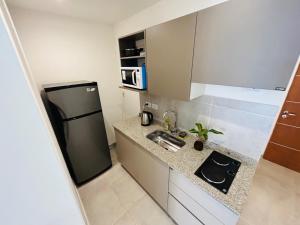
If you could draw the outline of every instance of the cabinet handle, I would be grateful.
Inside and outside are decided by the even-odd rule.
[[[281,116],[284,120],[285,119],[289,117],[290,116],[296,116],[296,114],[294,113],[290,113],[290,112],[286,110],[286,111],[283,112]]]

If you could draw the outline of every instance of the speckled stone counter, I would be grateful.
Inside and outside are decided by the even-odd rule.
[[[118,122],[114,124],[114,128],[121,132],[129,138],[158,158],[169,166],[185,176],[193,182],[201,187],[201,188],[227,207],[237,214],[240,215],[244,203],[246,202],[249,190],[255,171],[257,163],[255,160],[221,147],[212,143],[207,144],[203,150],[204,151],[197,151],[193,149],[193,144],[196,138],[190,135],[183,140],[187,143],[185,146],[176,152],[171,152],[166,150],[150,140],[146,138],[146,135],[157,129],[162,130],[162,127],[157,123],[147,127],[140,126],[140,117],[135,117],[127,120]],[[242,162],[238,172],[227,194],[224,194],[193,174],[205,160],[213,150],[218,151]]]

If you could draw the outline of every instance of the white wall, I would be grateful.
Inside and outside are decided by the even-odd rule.
[[[113,122],[122,119],[122,97],[121,92],[118,87],[118,83],[120,82],[118,66],[117,48],[112,26],[97,23],[87,22],[77,19],[41,12],[11,7],[10,11],[19,36],[34,77],[39,88],[42,84],[81,80],[86,80],[97,81],[99,86],[101,103],[103,108],[105,122],[109,143],[112,144],[115,140],[112,125]]]
[[[229,0],[168,0],[162,0],[157,3],[124,20],[119,23],[115,25],[115,33],[119,36],[123,36],[149,27],[155,25],[177,18],[211,6],[224,2]]]
[[[0,162],[0,175],[1,179],[0,192],[0,223],[8,225],[51,225],[55,224],[74,225],[82,225],[86,224],[82,213],[76,193],[62,161],[62,157],[57,149],[58,145],[53,136],[53,132],[49,129],[50,125],[46,118],[45,110],[41,109],[42,103],[38,91],[31,82],[32,80],[27,75],[22,59],[24,59],[16,49],[20,50],[20,45],[15,46],[13,40],[17,40],[16,36],[12,37],[15,33],[8,30],[13,28],[9,20],[4,20],[9,18],[3,1],[1,0],[0,5],[0,98],[1,105],[0,116],[0,149],[1,153]]]

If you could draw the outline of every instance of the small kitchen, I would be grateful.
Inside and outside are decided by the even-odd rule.
[[[54,140],[58,156],[70,190],[84,222],[79,224],[101,225],[152,224],[204,225],[243,225],[266,224],[298,224],[300,220],[296,213],[300,210],[296,203],[299,198],[298,186],[300,178],[300,144],[297,138],[300,126],[298,118],[300,97],[299,87],[300,67],[300,30],[295,28],[300,26],[300,3],[295,0],[282,1],[256,0],[205,1],[196,4],[193,0],[184,3],[167,0],[143,2],[118,2],[119,7],[128,8],[124,15],[114,14],[119,8],[104,1],[96,1],[84,11],[85,6],[71,1],[59,1],[46,4],[48,10],[32,1],[27,5],[17,0],[7,0],[7,18],[11,19],[12,29],[28,67],[28,76],[50,130]],[[108,4],[102,9],[103,15],[94,10],[102,4]],[[288,205],[290,210],[288,214],[283,212]]]

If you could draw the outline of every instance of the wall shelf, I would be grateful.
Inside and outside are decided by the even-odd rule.
[[[118,39],[119,44],[120,60],[121,67],[142,67],[144,68],[146,61],[145,39],[145,31],[140,31],[140,32],[124,37]],[[143,90],[127,87],[122,85],[118,87],[124,90],[127,90],[132,91],[138,93],[146,93],[147,91],[148,90]]]
[[[145,46],[145,31],[142,31],[137,33],[124,37],[118,39],[120,55],[121,67],[140,67],[144,64],[145,64],[146,55]],[[144,55],[140,55],[140,51],[144,53]],[[126,52],[126,51],[129,49],[133,51]]]
[[[145,56],[131,56],[129,57],[121,57],[121,60],[128,59],[136,59],[145,58]]]

